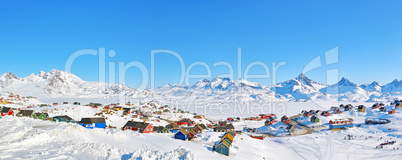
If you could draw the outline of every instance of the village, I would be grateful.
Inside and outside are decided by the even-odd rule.
[[[129,132],[136,132],[144,134],[163,134],[177,140],[184,141],[197,141],[198,135],[205,133],[220,133],[218,136],[219,141],[214,141],[210,148],[211,150],[223,155],[229,156],[232,144],[236,142],[235,138],[237,134],[245,135],[258,140],[263,140],[266,138],[296,136],[310,134],[314,132],[327,130],[338,131],[361,127],[363,125],[381,125],[391,123],[391,120],[386,118],[388,115],[399,114],[402,106],[402,100],[396,100],[388,105],[381,103],[374,103],[370,108],[363,105],[354,106],[350,104],[342,104],[339,106],[334,106],[327,110],[302,110],[301,114],[278,117],[274,114],[269,113],[257,115],[254,117],[229,117],[220,121],[209,119],[203,115],[199,115],[153,102],[134,104],[127,102],[126,104],[114,103],[106,104],[96,103],[82,104],[79,102],[56,102],[49,104],[40,102],[36,97],[30,96],[22,96],[11,93],[6,97],[0,97],[0,112],[2,117],[6,116],[25,117],[57,123],[66,123],[79,125],[88,129],[117,129]],[[399,143],[393,140],[384,140],[384,143],[373,144],[373,149],[379,149]],[[353,140],[356,136],[350,135],[344,140]],[[258,126],[260,127],[249,127],[246,125]],[[392,147],[397,151],[400,147]]]

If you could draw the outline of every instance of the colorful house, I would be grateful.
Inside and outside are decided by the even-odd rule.
[[[33,115],[32,113],[32,118],[36,119],[40,119],[45,120],[49,117],[47,113],[34,113]]]
[[[227,142],[225,141],[221,141],[221,142],[214,146],[213,148],[216,152],[224,155],[229,156],[229,152],[230,148],[231,145]]]
[[[184,141],[188,139],[188,132],[186,130],[182,129],[180,129],[174,136],[175,139],[179,139],[184,140]]]
[[[232,124],[228,124],[225,126],[219,126],[214,128],[214,131],[217,132],[221,132],[234,131],[235,128],[234,127]]]
[[[281,122],[287,124],[288,124],[292,121],[286,116],[284,116],[281,118]]]
[[[366,107],[363,105],[359,105],[358,107],[358,111],[361,112],[365,112],[366,111]]]
[[[154,133],[169,133],[169,131],[166,127],[160,126],[154,126]]]
[[[32,110],[20,110],[16,115],[16,116],[21,117],[32,117],[32,116],[34,113],[34,111]]]
[[[12,108],[6,107],[2,107],[1,109],[0,107],[0,112],[1,116],[5,116],[9,115],[10,116],[14,116],[14,112]]]
[[[196,137],[197,133],[193,130],[190,130],[188,133],[188,140],[191,140]]]
[[[318,117],[314,116],[313,115],[310,119],[311,122],[314,123],[319,123],[320,121],[320,119]]]
[[[224,134],[221,139],[222,140],[226,138],[230,139],[233,143],[234,137],[235,136],[231,134],[227,132],[227,133]]]
[[[106,128],[106,123],[104,118],[97,117],[95,118],[82,118],[82,119],[79,123],[79,125],[83,126],[83,127],[91,129],[96,128]]]
[[[76,123],[76,121],[70,117],[66,115],[60,115],[62,116],[57,116],[53,117],[53,121],[56,122],[63,122],[72,123]]]
[[[276,119],[277,116],[274,114],[260,114],[259,117],[263,119],[270,119],[271,117],[275,119]]]
[[[137,131],[141,133],[154,133],[154,128],[151,124],[143,122],[139,122],[129,121],[123,126],[123,130],[128,130]]]

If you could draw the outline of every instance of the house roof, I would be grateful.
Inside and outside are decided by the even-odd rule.
[[[233,141],[233,139],[232,139],[227,136],[221,139],[224,140],[228,140],[231,144]]]
[[[101,117],[97,118],[99,117],[95,118],[82,118],[82,119],[80,123],[86,124],[99,123],[105,123],[105,119],[103,118],[99,118]]]
[[[8,111],[12,108],[6,107],[1,108],[1,111],[0,112],[6,113],[4,112],[10,112]]]
[[[206,129],[206,126],[204,124],[200,123],[200,124],[195,125],[202,128],[200,129]]]
[[[156,132],[161,131],[162,131],[166,128],[162,126],[154,126],[154,131],[158,131]]]
[[[188,133],[191,133],[193,135],[197,135],[197,133],[193,130],[192,130]]]
[[[31,116],[33,114],[33,110],[21,110],[16,114],[18,115],[27,116]]]
[[[228,124],[225,126],[219,126],[214,129],[218,130],[221,130],[234,129],[234,126],[232,124]]]
[[[145,129],[149,124],[150,123],[138,122],[129,121],[122,127],[124,128],[128,126],[132,127],[137,128]],[[154,128],[155,130],[155,127]]]
[[[166,126],[166,128],[171,129],[177,129],[180,127],[175,123],[170,123],[170,124]]]
[[[69,121],[73,121],[74,120],[70,117],[66,115],[63,115],[59,116],[54,116],[60,118],[61,119],[65,119]]]
[[[188,132],[184,129],[181,128],[179,132],[182,132],[184,135],[188,135]]]
[[[46,113],[35,113],[36,116],[41,116],[39,115],[46,114],[44,115],[48,117],[48,114]]]

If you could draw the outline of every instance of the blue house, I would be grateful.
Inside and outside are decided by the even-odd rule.
[[[220,143],[214,146],[214,150],[219,153],[224,155],[229,156],[229,151],[230,147],[231,143],[230,145],[227,141],[221,141]]]
[[[186,130],[182,129],[179,129],[181,130],[177,132],[174,136],[175,139],[179,139],[184,140],[184,141],[188,139],[188,132]]]
[[[92,129],[95,128],[106,128],[106,123],[104,118],[82,118],[82,119],[79,123],[79,125],[81,125],[86,128]]]

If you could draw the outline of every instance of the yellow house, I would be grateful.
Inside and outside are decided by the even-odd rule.
[[[233,141],[233,136],[230,134],[226,133],[223,137],[222,135],[222,139],[221,137],[222,141],[226,138],[226,137],[232,141]]]
[[[361,105],[359,106],[358,107],[358,111],[361,112],[365,112],[366,107],[362,105]]]

